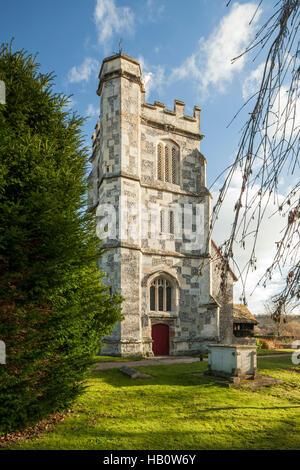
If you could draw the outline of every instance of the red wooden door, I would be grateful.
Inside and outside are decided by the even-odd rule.
[[[152,348],[153,352],[155,356],[165,355],[169,355],[169,329],[168,325],[162,324],[157,324],[152,326],[152,341],[153,339]]]

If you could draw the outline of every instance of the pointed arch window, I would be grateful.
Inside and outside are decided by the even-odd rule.
[[[160,142],[157,147],[157,179],[160,181],[166,182],[179,185],[179,149],[177,145],[172,142]]]
[[[161,311],[170,312],[172,309],[172,287],[169,281],[163,277],[159,277],[152,281],[150,288],[150,311]]]

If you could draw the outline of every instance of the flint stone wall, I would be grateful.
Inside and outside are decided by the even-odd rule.
[[[115,236],[106,240],[104,246],[111,248],[100,258],[99,267],[108,274],[105,282],[124,297],[122,311],[124,318],[103,341],[105,345],[100,354],[124,355],[152,355],[151,329],[154,324],[163,323],[169,325],[170,339],[170,354],[185,354],[206,349],[208,344],[226,336],[232,325],[232,291],[230,286],[224,307],[218,291],[219,282],[217,272],[210,262],[211,247],[208,238],[208,228],[210,220],[210,194],[206,187],[206,161],[200,151],[200,108],[194,107],[194,116],[185,116],[183,103],[176,100],[173,110],[167,110],[162,103],[156,102],[152,105],[145,102],[145,92],[141,80],[141,70],[138,62],[122,53],[104,60],[99,76],[100,118],[93,135],[93,153],[91,157],[92,170],[90,176],[90,188],[89,206],[98,210],[106,204],[113,204],[115,208],[117,232]],[[148,210],[153,203],[164,209],[178,203],[182,208],[186,204],[192,205],[191,230],[186,235],[151,238],[151,225],[143,220],[144,208]],[[180,154],[180,177],[177,185],[158,181],[156,175],[157,144],[164,141],[173,142],[178,146]],[[165,273],[173,287],[172,312],[150,312],[149,287],[151,279],[160,273]],[[202,228],[202,243],[195,247],[185,244],[197,227],[198,222]],[[130,212],[125,215],[125,200]],[[199,205],[202,211],[196,212]],[[133,212],[137,205],[139,211]]]

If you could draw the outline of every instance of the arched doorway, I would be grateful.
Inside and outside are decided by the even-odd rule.
[[[152,338],[153,342],[152,345],[152,349],[155,357],[156,356],[165,355],[169,355],[169,326],[165,324],[156,324],[152,326]]]

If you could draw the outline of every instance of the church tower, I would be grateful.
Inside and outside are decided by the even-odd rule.
[[[156,101],[152,104],[146,103],[140,62],[122,53],[104,59],[99,75],[100,119],[97,123],[93,137],[92,170],[90,176],[91,188],[89,198],[90,209],[96,209],[98,234],[107,250],[101,258],[99,266],[107,275],[103,282],[123,296],[122,312],[124,319],[116,326],[111,335],[103,339],[104,347],[101,354],[129,356],[147,355],[182,354],[205,349],[208,343],[219,341],[233,328],[230,307],[223,308],[213,290],[213,280],[216,276],[209,261],[213,248],[208,238],[210,217],[210,194],[206,187],[206,160],[200,152],[200,108],[195,105],[193,117],[185,115],[183,102],[175,100],[173,111],[166,108],[164,104]],[[233,302],[229,291],[229,304]]]

